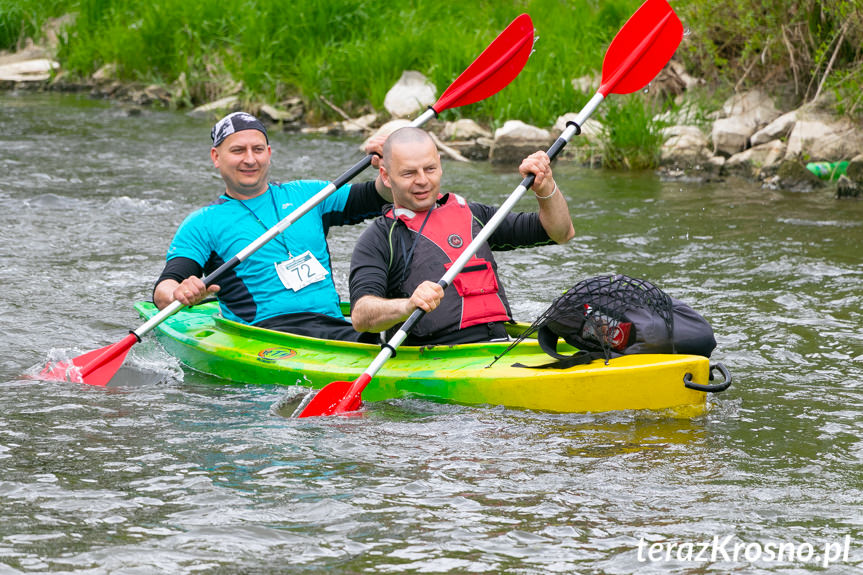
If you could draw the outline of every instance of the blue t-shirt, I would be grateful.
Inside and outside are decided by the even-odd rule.
[[[342,318],[338,295],[333,281],[331,263],[326,237],[329,226],[356,223],[379,213],[384,201],[370,184],[341,187],[238,265],[215,282],[222,288],[218,293],[223,316],[231,320],[254,324],[266,319],[290,313],[311,312]],[[167,261],[180,256],[197,262],[208,274],[233,257],[328,184],[322,181],[294,181],[283,184],[271,183],[265,193],[252,199],[240,201],[223,194],[215,203],[191,213],[180,226],[168,250]],[[275,264],[300,255],[309,250],[328,273],[325,278],[295,291],[285,286],[278,276]]]

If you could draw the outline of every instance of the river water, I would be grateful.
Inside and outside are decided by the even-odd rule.
[[[699,310],[713,324],[719,343],[715,355],[735,376],[731,389],[710,398],[710,412],[693,420],[675,420],[648,413],[552,414],[403,400],[369,405],[364,418],[312,420],[285,419],[275,409],[286,388],[230,385],[183,368],[150,337],[135,346],[109,389],[28,379],[50,359],[71,357],[118,341],[139,322],[131,303],[148,298],[173,231],[187,213],[216,196],[223,188],[208,159],[210,122],[167,111],[131,113],[122,106],[70,94],[0,94],[0,277],[5,295],[0,300],[0,573],[518,573],[859,573],[863,567],[863,397],[863,202],[837,200],[830,188],[805,194],[763,189],[736,179],[718,183],[663,181],[654,174],[621,174],[558,164],[554,172],[569,201],[577,235],[570,244],[501,254],[499,259],[517,318],[530,322],[562,291],[590,275],[615,272],[648,279]],[[333,178],[361,157],[357,140],[273,133],[273,179]],[[486,203],[499,203],[520,181],[513,168],[445,163],[445,187]],[[337,284],[345,299],[350,248],[362,225],[330,232]]]

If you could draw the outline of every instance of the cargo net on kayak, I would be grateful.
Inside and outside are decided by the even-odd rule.
[[[634,278],[624,275],[608,275],[594,277],[581,281],[555,300],[547,310],[525,331],[521,334],[496,358],[495,362],[527,338],[535,334],[545,352],[560,360],[569,359],[569,365],[588,362],[603,357],[607,363],[612,357],[623,353],[626,348],[636,342],[638,327],[651,329],[651,324],[664,323],[669,341],[672,339],[673,327],[672,300],[668,295],[648,281]],[[580,361],[575,361],[575,356],[563,356],[556,351],[558,337],[562,338],[569,344],[579,350]],[[563,367],[555,364],[550,364],[546,367]]]

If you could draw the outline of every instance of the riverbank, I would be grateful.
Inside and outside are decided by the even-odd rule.
[[[650,119],[660,136],[658,168],[663,177],[710,180],[736,176],[762,182],[765,188],[806,191],[826,185],[836,185],[837,197],[859,197],[863,189],[863,139],[856,124],[829,111],[829,103],[815,102],[787,112],[777,109],[772,98],[758,89],[731,97],[720,109],[708,113],[698,110],[686,91],[703,89],[701,82],[686,73],[675,61],[661,73],[655,84],[668,91],[668,86],[682,86],[677,95],[678,109]],[[95,98],[115,99],[128,105],[128,113],[135,114],[144,106],[175,107],[175,97],[170,87],[118,81],[107,66],[84,81],[70,81],[55,61],[43,57],[48,51],[35,47],[23,53],[0,57],[0,87],[15,90],[48,90],[86,92]],[[432,121],[427,128],[436,135],[441,152],[455,160],[512,163],[528,149],[545,149],[556,139],[574,113],[561,115],[552,127],[533,126],[511,119],[495,130],[469,119]],[[383,110],[354,118],[322,97],[344,119],[322,125],[311,125],[300,97],[273,104],[247,101],[234,94],[191,109],[186,113],[214,119],[225,113],[241,109],[250,111],[278,129],[316,133],[372,135],[407,124],[408,120],[396,118],[392,110]],[[601,119],[588,120],[581,135],[562,157],[562,161],[573,161],[592,166],[609,165],[604,155],[614,151],[608,143],[609,131]],[[845,161],[843,176],[833,178],[805,169],[811,162],[831,163]],[[420,101],[410,92],[392,107],[413,112],[405,101]],[[594,80],[588,76],[572,82],[589,89]],[[629,168],[625,154],[619,168]],[[398,82],[391,91],[404,92]]]
[[[688,36],[678,52],[679,61],[673,61],[651,85],[648,93],[611,98],[565,151],[565,159],[592,165],[629,169],[660,168],[665,177],[713,179],[735,174],[763,182],[766,187],[806,190],[822,183],[804,168],[812,160],[849,161],[848,176],[840,185],[850,196],[859,192],[862,177],[858,157],[863,151],[860,134],[853,119],[855,102],[822,87],[830,75],[830,66],[820,72],[822,80],[814,94],[790,94],[788,85],[777,80],[764,89],[747,91],[745,79],[765,74],[753,61],[731,91],[708,67],[690,74],[685,67],[698,65],[710,38],[704,30],[696,43]],[[5,88],[86,91],[94,97],[115,99],[128,103],[131,114],[140,106],[166,106],[212,117],[241,107],[286,130],[369,133],[406,112],[395,113],[385,102],[395,88],[392,68],[404,55],[387,44],[387,73],[374,67],[384,62],[362,62],[366,84],[352,98],[336,83],[332,61],[350,57],[355,66],[358,47],[346,54],[341,41],[313,56],[319,64],[315,82],[301,79],[271,57],[250,56],[246,39],[224,54],[214,50],[211,37],[181,44],[189,54],[205,54],[199,63],[166,64],[164,47],[146,43],[147,34],[158,27],[150,8],[143,7],[99,19],[92,14],[49,21],[43,36],[54,41],[43,50],[57,60],[44,60],[37,72],[49,78],[5,81]],[[593,95],[598,82],[594,72],[602,59],[596,39],[568,39],[564,42],[539,44],[524,74],[496,97],[443,117],[460,123],[434,122],[426,126],[441,139],[441,148],[452,158],[509,162],[524,149],[548,147],[568,117]],[[467,40],[456,50],[430,42],[428,51],[447,64],[432,63],[427,53],[413,61],[430,76],[420,76],[419,84],[431,86],[427,92],[439,93],[457,72],[444,71],[462,69]],[[624,0],[585,13],[585,25],[601,36],[615,30],[631,7]],[[535,21],[554,42],[561,38],[548,9],[537,8]],[[835,52],[855,36],[854,27],[845,27],[835,44]],[[174,45],[181,41],[169,34],[178,24],[163,17],[162,26]],[[97,35],[94,25],[115,49],[90,43]],[[476,15],[463,7],[462,12],[441,14],[443,20]],[[207,21],[188,21],[189,30],[207,29]],[[308,51],[298,51],[295,65],[311,60]],[[682,16],[698,27],[698,20],[679,6]],[[415,21],[418,37],[419,42],[428,27]],[[147,54],[133,58],[126,43]],[[573,63],[571,53],[585,53],[584,62]],[[356,70],[339,82],[356,83]],[[318,13],[319,7],[309,5],[304,18]],[[357,6],[346,2],[344,9],[356,14]],[[336,30],[314,29],[327,38]],[[238,29],[253,25],[245,19],[236,23]],[[152,78],[149,82],[130,80],[132,76]],[[310,45],[321,40],[310,32]],[[192,11],[177,14],[188,20]],[[397,73],[414,74],[409,68]]]

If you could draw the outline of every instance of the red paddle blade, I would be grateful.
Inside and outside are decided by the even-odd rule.
[[[471,104],[494,95],[509,84],[522,70],[531,54],[534,42],[534,28],[530,17],[525,13],[515,19],[474,61],[449,87],[432,107],[438,113],[447,109]]]
[[[358,410],[362,405],[361,393],[372,378],[364,372],[355,382],[340,381],[332,382],[320,390],[297,417],[304,417],[336,415]]]
[[[683,27],[680,21],[666,0],[647,0],[630,18],[614,38],[606,54],[603,64],[602,83],[598,91],[605,97],[610,93],[627,94],[644,88],[659,72],[671,58],[683,38]]]
[[[98,386],[105,386],[116,373],[122,364],[132,345],[138,342],[138,338],[131,332],[127,337],[115,344],[89,352],[75,358],[69,362],[59,362],[55,364],[48,364],[40,373],[39,378],[48,381],[68,381]]]

